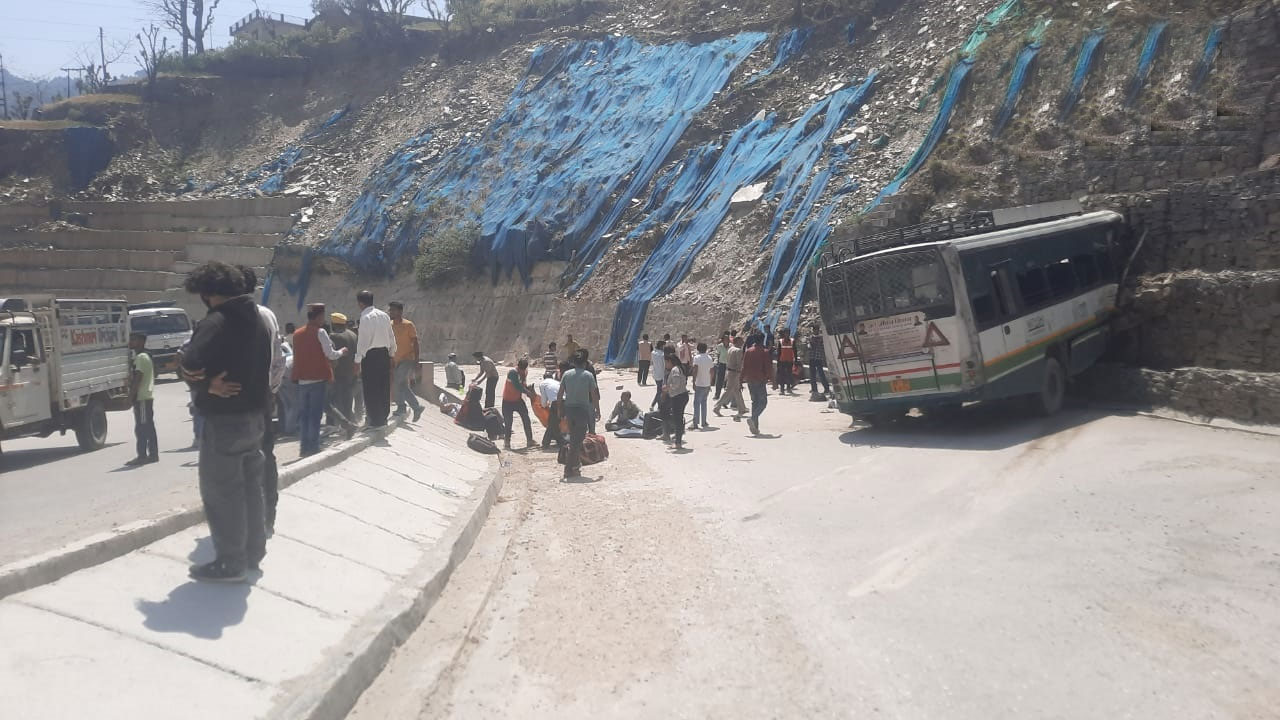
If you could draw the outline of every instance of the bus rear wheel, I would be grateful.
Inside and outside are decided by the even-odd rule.
[[[1041,391],[1032,397],[1032,406],[1036,413],[1045,416],[1051,416],[1060,411],[1064,403],[1065,393],[1065,374],[1062,364],[1056,357],[1051,356],[1046,359]]]

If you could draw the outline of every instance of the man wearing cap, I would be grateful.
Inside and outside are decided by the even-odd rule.
[[[348,353],[344,350],[335,349],[331,339],[322,326],[326,318],[324,304],[314,303],[308,306],[306,325],[295,332],[292,378],[298,385],[300,452],[303,457],[317,453],[320,448],[320,424],[326,405],[326,384],[335,378],[331,361],[338,360]]]
[[[334,379],[330,385],[331,393],[331,424],[350,422],[353,416],[353,409],[356,381],[354,354],[356,350],[357,339],[355,333],[349,329],[347,317],[343,314],[335,312],[330,315],[332,331],[329,335],[334,347],[340,351],[345,349],[346,353],[334,363]]]
[[[419,363],[419,343],[415,325],[403,317],[404,308],[402,302],[390,302],[389,307],[389,314],[397,349],[392,360],[393,374],[393,396],[397,404],[396,415],[404,415],[411,406],[413,410],[413,420],[418,422],[424,409],[411,386],[415,379]]]
[[[363,289],[357,295],[357,301],[360,308],[359,329],[355,358],[356,370],[362,381],[367,425],[370,429],[385,427],[390,413],[391,361],[397,350],[396,341],[389,314],[375,308],[373,292]]]

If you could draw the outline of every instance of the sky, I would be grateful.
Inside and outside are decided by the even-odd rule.
[[[98,58],[98,28],[102,27],[108,48],[108,60],[112,43],[128,45],[128,52],[116,66],[107,66],[113,75],[130,75],[139,69],[136,36],[141,29],[152,23],[161,26],[160,21],[151,16],[142,0],[0,0],[0,52],[6,69],[15,75],[30,79],[66,76],[59,68],[80,65],[76,60],[77,51],[92,52],[91,58]],[[255,10],[254,0],[221,0],[214,14],[214,22],[205,46],[219,48],[230,43],[229,27]],[[311,17],[310,0],[261,0],[255,5],[263,10],[306,18]],[[177,35],[168,30],[170,48],[177,46]]]

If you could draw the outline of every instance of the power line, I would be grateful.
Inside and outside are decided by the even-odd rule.
[[[108,28],[128,31],[132,29],[122,26],[117,26],[105,25],[97,23],[78,23],[63,21],[35,19],[31,18],[9,18],[8,20],[12,22],[28,22],[44,24],[69,26],[103,28]]]

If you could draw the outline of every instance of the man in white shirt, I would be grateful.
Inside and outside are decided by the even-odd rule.
[[[694,387],[693,418],[690,429],[708,428],[707,415],[707,402],[713,383],[715,360],[708,354],[706,343],[698,343],[697,352],[692,359]]]
[[[368,428],[385,427],[390,413],[391,369],[391,358],[396,353],[397,347],[390,316],[374,306],[374,298],[371,291],[364,290],[357,293],[357,301],[360,308],[359,331],[355,358],[357,375],[361,376],[367,423]]]
[[[560,383],[553,374],[548,373],[537,387],[542,405],[548,409],[549,413],[545,431],[541,443],[543,449],[549,449],[553,443],[558,447],[563,443],[563,437],[560,431],[561,415],[558,399],[560,388]]]
[[[655,383],[656,389],[655,397],[651,403],[651,410],[658,406],[663,395],[663,387],[666,373],[665,360],[665,354],[666,340],[661,340],[656,343],[651,354],[651,371]]]

